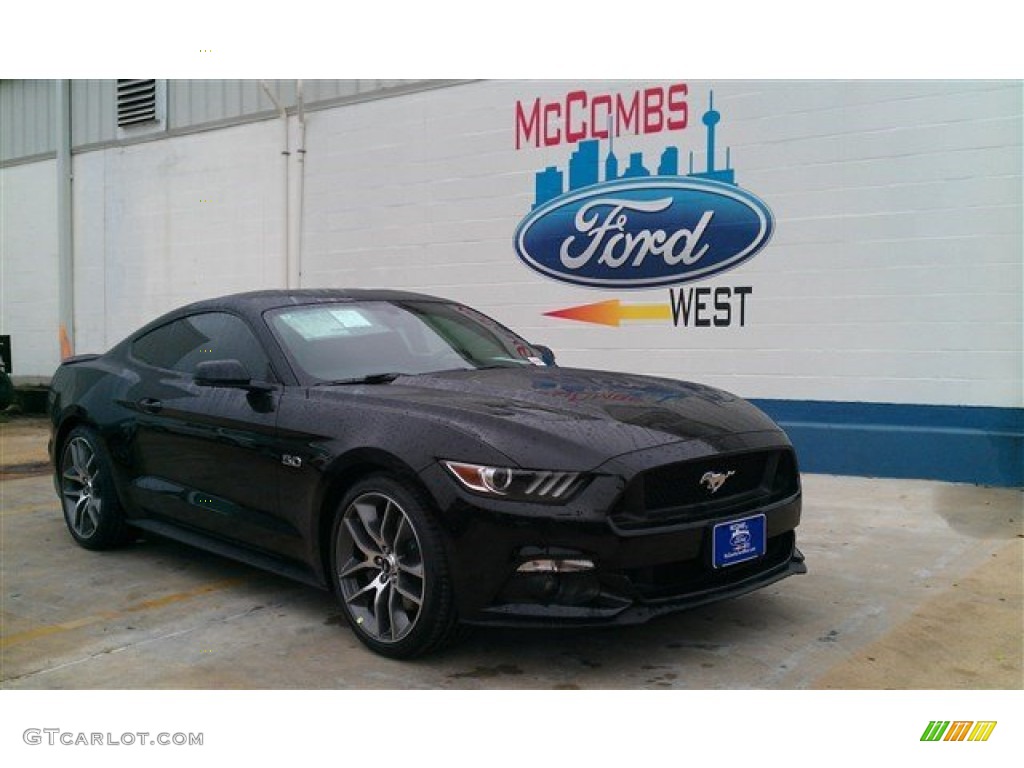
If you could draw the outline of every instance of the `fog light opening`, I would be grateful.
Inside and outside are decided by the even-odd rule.
[[[516,569],[520,573],[576,573],[594,570],[595,566],[592,560],[586,559],[543,558],[530,560],[523,563]]]

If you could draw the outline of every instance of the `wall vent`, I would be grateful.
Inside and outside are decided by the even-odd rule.
[[[119,128],[129,127],[158,121],[157,102],[157,81],[153,79],[117,79],[117,124]]]

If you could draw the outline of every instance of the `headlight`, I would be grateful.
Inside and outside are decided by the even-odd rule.
[[[461,484],[469,490],[492,497],[544,503],[559,503],[568,500],[586,481],[586,476],[581,473],[537,470],[526,470],[470,464],[450,461],[441,462]]]

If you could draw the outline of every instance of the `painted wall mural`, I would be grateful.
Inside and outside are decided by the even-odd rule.
[[[548,166],[536,173],[534,205],[513,234],[515,251],[524,264],[546,278],[583,287],[618,291],[677,286],[713,277],[742,265],[761,251],[770,240],[775,226],[771,210],[760,198],[739,186],[727,147],[722,165],[716,145],[722,115],[714,107],[713,91],[701,119],[705,130],[706,147],[704,167],[697,170],[691,149],[685,174],[680,171],[680,147],[665,146],[655,164],[638,151],[629,151],[622,161],[616,153],[616,139],[628,145],[629,135],[687,128],[686,84],[633,92],[630,96],[602,94],[591,98],[583,91],[572,91],[564,100],[541,105],[538,98],[529,109],[516,102],[516,147],[577,141],[565,167]],[[751,285],[670,287],[667,303],[625,303],[617,298],[546,312],[551,317],[617,327],[627,320],[670,321],[677,326],[708,327],[746,326]]]

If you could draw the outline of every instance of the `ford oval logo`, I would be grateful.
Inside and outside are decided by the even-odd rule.
[[[773,231],[773,217],[767,205],[756,196],[732,184],[683,176],[656,177],[603,182],[560,196],[534,209],[519,225],[515,234],[516,253],[529,267],[548,277],[577,285],[621,289],[646,289],[708,278],[746,262],[768,243]]]

